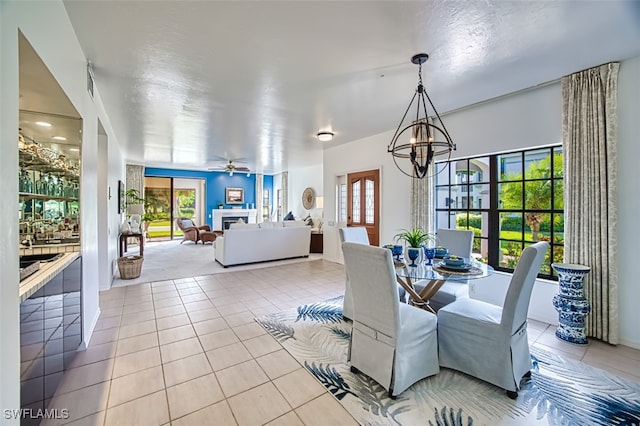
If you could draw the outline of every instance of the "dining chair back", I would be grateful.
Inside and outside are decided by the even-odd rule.
[[[339,229],[340,243],[351,242],[368,245],[370,244],[367,232],[365,227],[344,227]],[[343,317],[347,319],[352,319],[353,315],[353,299],[348,274],[346,274],[345,285],[345,292],[343,302]]]
[[[512,276],[503,306],[498,306],[478,300],[467,298],[460,299],[438,310],[438,333],[440,366],[455,369],[505,389],[510,397],[516,398],[521,378],[530,372],[531,364],[527,333],[527,315],[533,286],[537,275],[549,246],[547,242],[539,242],[528,247],[523,251]]]
[[[474,234],[472,230],[442,229],[437,230],[437,236],[438,244],[448,249],[450,254],[462,257],[471,261]],[[456,281],[447,281],[430,300],[430,306],[436,311],[459,298],[469,298],[468,280],[458,280]],[[419,283],[416,286],[419,292],[423,283]]]
[[[438,245],[446,248],[449,250],[449,254],[458,256],[470,260],[472,251],[474,234],[472,230],[468,230],[448,229],[442,228],[437,230],[437,237]]]
[[[352,371],[364,373],[384,387],[393,398],[419,380],[439,372],[437,348],[437,318],[433,313],[398,302],[395,270],[391,250],[357,243],[346,242],[342,244],[346,271],[350,281],[353,299],[353,325],[349,353]]]

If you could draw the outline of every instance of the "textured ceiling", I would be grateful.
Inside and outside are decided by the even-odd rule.
[[[423,67],[424,85],[440,113],[553,80],[572,72],[613,60],[640,56],[640,3],[633,1],[421,1],[417,2],[397,1],[278,1],[63,1],[85,54],[94,67],[96,84],[128,163],[202,170],[224,164],[226,158],[244,158],[241,164],[256,172],[271,173],[321,162],[321,148],[395,129],[417,85],[417,67],[409,62],[413,53],[426,52],[432,57]],[[320,130],[331,130],[337,135],[331,143],[320,143],[314,136]],[[372,147],[386,153],[386,146]]]

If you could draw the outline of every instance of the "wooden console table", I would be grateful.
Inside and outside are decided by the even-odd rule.
[[[139,242],[139,255],[143,257],[144,245],[144,235],[141,233],[124,233],[119,235],[119,256],[122,258],[127,251],[127,238],[137,238]]]

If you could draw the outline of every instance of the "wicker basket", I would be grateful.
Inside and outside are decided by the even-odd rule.
[[[144,260],[143,256],[126,256],[118,258],[118,266],[120,273],[121,279],[132,279],[140,277],[143,261]]]

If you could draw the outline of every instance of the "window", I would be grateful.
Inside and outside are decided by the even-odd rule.
[[[439,172],[436,178],[436,224],[438,228],[471,229],[475,235],[473,249],[474,257],[502,271],[513,271],[521,254],[525,247],[541,240],[549,242],[551,248],[539,272],[539,277],[552,278],[555,274],[550,263],[563,261],[564,230],[563,169],[563,154],[561,145],[437,163]]]
[[[271,206],[270,205],[270,193],[269,189],[265,189],[263,190],[262,211],[262,220],[265,221],[269,221],[270,219]]]

